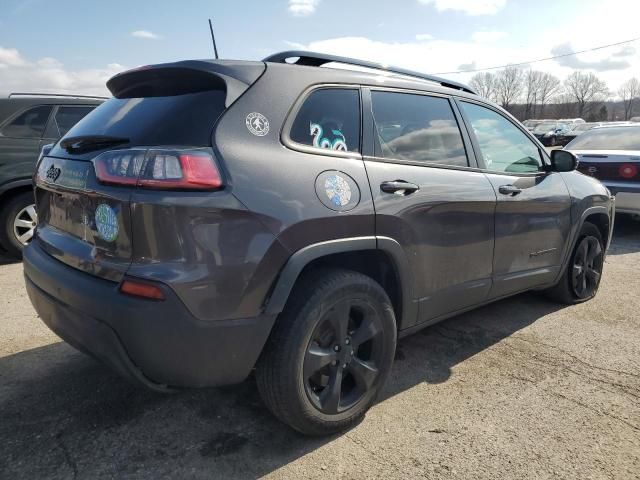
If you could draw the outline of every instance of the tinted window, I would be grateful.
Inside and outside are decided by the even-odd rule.
[[[45,128],[52,106],[38,106],[29,109],[22,113],[2,129],[2,135],[7,137],[22,138],[41,138]]]
[[[290,137],[294,142],[319,148],[323,148],[341,151],[360,151],[360,103],[358,90],[352,89],[321,89],[313,92],[306,100],[299,111],[291,128]]]
[[[468,117],[480,145],[481,153],[486,168],[493,171],[520,173],[536,172],[540,170],[542,164],[538,147],[525,134],[506,118],[490,109],[474,104],[461,102],[462,107]]]
[[[93,107],[82,107],[59,107],[55,116],[55,119],[60,135],[63,136],[79,121],[95,108]]]
[[[100,105],[89,115],[68,131],[67,137],[90,135],[101,135],[128,138],[132,145],[170,145],[209,146],[211,142],[211,133],[216,120],[225,108],[225,90],[211,90],[203,92],[171,96],[128,98],[123,99],[113,98]]]
[[[566,149],[583,150],[640,150],[640,127],[607,127],[590,130],[577,137],[565,147]]]
[[[401,93],[373,91],[372,96],[372,108],[377,131],[378,145],[376,145],[376,156],[393,159],[460,166],[469,166],[460,131],[448,100],[444,98]]]

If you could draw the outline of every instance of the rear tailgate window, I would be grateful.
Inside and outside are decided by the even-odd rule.
[[[77,124],[67,133],[66,138],[89,136],[102,136],[128,138],[130,145],[176,145],[209,146],[213,126],[218,117],[225,111],[225,90],[210,90],[202,92],[171,96],[127,98],[119,99],[114,97],[103,104]],[[50,155],[66,155],[65,151],[56,146],[56,151]]]

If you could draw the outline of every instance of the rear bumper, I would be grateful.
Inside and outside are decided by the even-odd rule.
[[[275,315],[244,319],[217,321],[202,321],[193,317],[171,289],[165,288],[166,300],[159,302],[132,297],[118,293],[118,284],[92,276],[61,263],[43,251],[35,240],[24,251],[24,271],[28,294],[38,314],[47,326],[71,345],[109,365],[124,377],[157,390],[165,390],[171,387],[200,387],[237,383],[245,379],[254,366],[275,321]]]
[[[636,186],[621,182],[602,182],[611,192],[615,197],[615,207],[617,213],[623,213],[640,214],[640,185]]]

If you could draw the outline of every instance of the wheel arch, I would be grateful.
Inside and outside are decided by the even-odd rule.
[[[376,280],[387,293],[393,305],[399,331],[415,323],[417,310],[412,291],[412,281],[407,260],[404,251],[397,241],[387,237],[368,236],[327,241],[310,245],[294,253],[285,264],[278,277],[265,304],[265,314],[279,314],[284,308],[291,292],[298,279],[312,269],[324,267],[344,268],[360,272]]]
[[[31,178],[26,178],[28,179],[23,179],[12,181],[1,186],[0,187],[0,205],[5,202],[9,198],[22,193],[33,189],[33,183]]]

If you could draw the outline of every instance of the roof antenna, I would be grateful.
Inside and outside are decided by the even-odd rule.
[[[211,19],[208,19],[211,36],[214,50],[215,58],[217,60],[219,58],[217,49],[216,44],[215,38],[213,30],[212,23]]]

